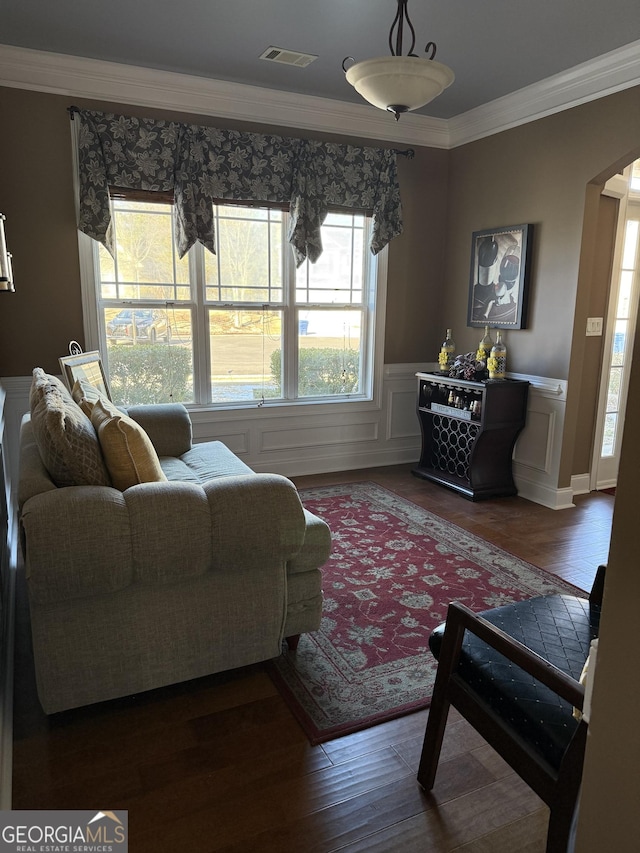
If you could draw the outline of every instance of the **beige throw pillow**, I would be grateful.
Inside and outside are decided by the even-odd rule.
[[[80,407],[85,414],[90,418],[93,407],[97,401],[101,399],[108,400],[105,394],[85,379],[79,378],[74,384],[71,393],[73,399]]]
[[[91,485],[110,485],[111,481],[104,462],[96,433],[89,419],[74,402],[65,386],[55,377],[47,374],[40,368],[34,368],[30,395],[31,421],[36,442],[43,462],[56,486]]]
[[[114,487],[122,491],[138,483],[167,481],[161,468],[157,454],[148,436],[141,426],[124,414],[108,400],[101,398],[94,403],[91,415],[91,422],[96,430],[104,458]]]

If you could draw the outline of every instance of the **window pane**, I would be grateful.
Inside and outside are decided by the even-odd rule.
[[[344,214],[329,214],[322,228],[323,253],[315,264],[307,262],[298,269],[296,275],[296,303],[301,304],[305,303],[328,304],[361,304],[363,297],[363,283],[364,221],[361,217]]]
[[[175,245],[171,206],[167,204],[156,204],[116,201],[114,205],[113,221],[117,259],[116,263],[101,245],[99,252],[101,295],[102,299],[143,299],[172,301],[190,299],[188,258],[178,259]],[[177,282],[183,287],[175,287]]]
[[[298,391],[300,397],[352,394],[361,392],[360,342],[362,327],[362,313],[358,311],[310,311],[300,311],[298,324],[299,330]]]
[[[100,274],[103,285],[107,282],[116,282],[115,267],[113,258],[102,244],[99,244],[99,256]]]
[[[610,413],[619,411],[620,405],[620,392],[622,372],[622,368],[612,368],[609,373],[609,377],[607,397],[607,404],[606,411]]]
[[[633,275],[633,271],[622,271],[620,278],[620,284],[617,309],[617,317],[622,318],[629,318],[630,297],[632,292]]]
[[[176,298],[181,299],[190,299],[189,284],[190,280],[189,269],[189,264],[188,253],[184,258],[180,259],[174,246],[176,270],[175,280],[177,284],[186,285],[186,288],[176,288]]]
[[[618,320],[615,325],[615,329],[613,343],[611,364],[614,366],[620,366],[624,364],[625,358],[626,343],[627,321],[625,320]]]
[[[629,219],[626,224],[625,238],[624,241],[622,267],[625,269],[633,269],[635,265],[635,261],[638,231],[640,224],[638,220]]]
[[[145,404],[169,402],[194,402],[194,395],[191,310],[183,308],[166,311],[158,309],[130,309],[104,308],[104,319],[108,336],[107,350],[110,385],[114,402],[119,405]]]
[[[283,299],[282,238],[282,213],[278,211],[232,207],[216,207],[217,256],[206,253],[205,263],[206,297],[209,301],[226,302],[281,303]]]
[[[615,441],[617,424],[617,414],[606,414],[605,419],[603,438],[601,453],[601,457],[614,456]]]
[[[282,314],[278,311],[246,310],[210,310],[209,315],[209,326],[211,361],[211,390],[213,402],[257,401],[263,398],[278,398],[282,396],[282,367],[281,363],[282,339]]]
[[[120,282],[141,285],[140,297],[157,298],[165,296],[153,291],[151,287],[146,285],[169,283],[173,284],[173,253],[170,214],[157,214],[126,212],[116,213],[116,236],[118,252],[118,278]]]

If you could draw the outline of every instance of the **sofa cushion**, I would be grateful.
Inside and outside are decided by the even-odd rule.
[[[103,459],[96,432],[89,419],[76,404],[66,388],[57,378],[45,373],[41,368],[34,368],[30,396],[31,419],[35,438],[42,460],[56,486],[91,485],[110,485],[110,478]]]
[[[98,399],[92,407],[91,422],[96,429],[104,458],[114,487],[122,491],[139,483],[167,481],[161,468],[157,454],[148,436],[142,427],[106,399]]]
[[[180,460],[202,483],[218,478],[253,473],[252,469],[243,462],[223,443],[219,441],[209,441],[196,444],[187,452],[180,456]],[[178,479],[185,479],[181,475]]]

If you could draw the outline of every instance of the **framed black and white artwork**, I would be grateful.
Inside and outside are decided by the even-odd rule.
[[[488,325],[493,328],[514,329],[526,328],[526,319],[533,225],[528,224],[495,228],[473,232],[472,239],[468,311],[468,326],[481,327]]]

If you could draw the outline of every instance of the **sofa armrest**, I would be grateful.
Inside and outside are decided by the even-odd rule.
[[[302,546],[305,533],[305,516],[296,489],[287,478],[270,474],[252,474],[226,477],[200,485],[181,482],[143,483],[122,492],[109,487],[95,486],[69,487],[39,494],[26,501],[20,519],[26,543],[25,563],[31,604],[43,605],[115,592],[140,583],[149,586],[173,584],[212,573],[237,578],[242,588],[251,589],[254,577],[285,585],[286,564]]]
[[[156,404],[154,405],[141,405],[129,407],[126,411],[128,415],[142,427],[148,435],[159,457],[173,456],[178,457],[190,450],[192,446],[192,425],[188,410],[181,404]]]

